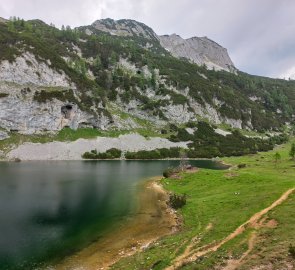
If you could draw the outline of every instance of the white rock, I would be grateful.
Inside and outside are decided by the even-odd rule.
[[[223,130],[219,128],[215,129],[214,128],[215,133],[219,134],[223,136],[226,136],[232,134],[231,132]]]
[[[233,63],[230,58],[226,49],[221,46],[215,42],[211,40],[206,37],[194,37],[187,39],[183,39],[178,35],[174,34],[170,35],[159,36],[160,42],[162,46],[170,52],[173,56],[178,57],[182,57],[186,58],[199,65],[205,64],[209,69],[222,70],[230,71],[232,72],[236,70]]]
[[[28,52],[24,52],[21,56],[17,57],[13,63],[8,62],[10,61],[5,60],[0,63],[0,81],[5,81],[17,83],[22,84],[27,84],[29,83],[37,85],[46,86],[55,86],[70,87],[74,88],[74,85],[70,81],[66,74],[62,71],[58,72],[53,69],[48,65],[47,61],[41,62],[37,61],[34,55]]]
[[[0,131],[0,140],[4,140],[10,137],[7,132],[4,131]]]
[[[122,135],[117,138],[99,137],[95,139],[82,139],[72,142],[54,142],[42,144],[38,143],[26,143],[17,147],[17,148],[8,153],[8,159],[20,158],[22,160],[82,160],[81,156],[84,152],[96,149],[99,152],[104,152],[111,148],[115,148],[126,151],[153,150],[159,148],[165,148],[178,147],[187,148],[188,142],[181,142],[175,143],[166,139],[155,137],[147,139],[141,135],[135,134],[131,134],[127,135]]]

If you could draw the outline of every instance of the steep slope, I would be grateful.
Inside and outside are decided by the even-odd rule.
[[[158,44],[160,40],[160,45],[168,51],[174,56],[180,58],[185,58],[199,65],[205,65],[210,69],[230,71],[236,71],[235,67],[228,54],[226,49],[206,37],[194,37],[187,39],[183,39],[179,36],[175,34],[171,35],[158,36],[151,28],[142,23],[132,20],[114,20],[107,18],[109,19],[96,20],[91,26],[98,30],[109,34],[113,36],[119,36],[138,39],[143,39],[152,43],[147,42],[144,47],[148,49],[152,48],[154,43]],[[88,33],[94,33],[88,27]]]
[[[44,133],[48,132],[55,133],[68,126],[74,129],[87,127],[102,130],[145,130],[145,134],[151,132],[175,140],[185,140],[190,137],[185,128],[191,127],[188,132],[195,133],[198,127],[192,123],[199,121],[207,121],[213,125],[227,125],[232,128],[245,129],[257,131],[281,131],[286,123],[292,123],[294,119],[295,97],[295,83],[291,81],[277,80],[248,75],[240,72],[233,74],[229,72],[208,70],[205,66],[199,66],[186,60],[176,58],[165,52],[150,30],[145,34],[118,36],[96,29],[93,25],[72,29],[68,28],[60,30],[46,24],[40,20],[30,21],[16,20],[0,24],[0,65],[1,69],[0,80],[0,128],[10,134],[14,132],[26,134]],[[154,49],[146,48],[147,43],[152,44]],[[131,31],[137,24],[132,21]]]
[[[159,37],[161,45],[170,52],[173,56],[186,58],[199,65],[205,64],[209,69],[221,70],[230,71],[235,71],[234,65],[228,54],[227,50],[215,42],[211,40],[206,37],[193,37],[188,39],[184,39],[174,33],[173,35],[165,35]]]

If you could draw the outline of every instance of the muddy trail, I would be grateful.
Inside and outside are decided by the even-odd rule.
[[[173,270],[178,269],[182,266],[186,264],[194,261],[198,258],[207,254],[211,252],[215,252],[223,245],[236,237],[241,234],[249,227],[256,228],[256,229],[262,226],[262,222],[259,222],[262,217],[271,210],[285,201],[289,196],[291,194],[295,191],[295,187],[285,192],[279,199],[274,202],[268,207],[260,211],[255,214],[249,219],[244,223],[238,227],[235,231],[230,234],[225,238],[218,243],[211,243],[205,246],[197,248],[194,248],[196,243],[194,240],[196,237],[192,239],[190,243],[182,254],[177,257],[173,262],[171,266],[167,267],[166,270]],[[226,270],[232,270],[236,268],[246,256],[250,253],[254,246],[255,234],[250,237],[248,251],[244,253],[240,260],[234,261],[230,264],[231,262],[228,263]]]

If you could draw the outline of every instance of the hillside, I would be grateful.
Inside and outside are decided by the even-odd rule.
[[[51,136],[52,140],[66,127],[76,130],[85,129],[93,129],[106,132],[138,132],[144,135],[165,137],[173,141],[192,141],[197,145],[212,145],[212,141],[218,142],[231,139],[224,133],[225,129],[238,141],[243,140],[250,144],[249,139],[241,134],[256,132],[268,133],[281,132],[293,123],[295,103],[295,82],[248,75],[235,69],[225,49],[208,39],[202,39],[203,43],[214,43],[217,49],[208,49],[205,58],[216,66],[222,64],[213,62],[222,60],[223,70],[209,70],[202,61],[193,63],[188,59],[174,57],[175,53],[167,51],[163,46],[163,38],[159,38],[152,29],[139,22],[128,20],[114,21],[110,19],[97,21],[89,26],[84,26],[74,29],[65,26],[60,30],[39,20],[27,21],[17,19],[10,21],[0,21],[0,119],[1,137],[8,143],[12,144],[30,140],[30,136]],[[201,123],[209,123],[207,130],[210,137],[205,140],[199,130]],[[227,63],[231,63],[229,70],[235,72],[226,72]],[[188,42],[200,42],[195,38]]]

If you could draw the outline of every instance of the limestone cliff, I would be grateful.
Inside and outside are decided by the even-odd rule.
[[[147,39],[154,40],[158,40],[158,36],[156,34],[151,28],[144,24],[143,23],[132,20],[127,19],[117,20],[118,21],[111,19],[107,18],[109,19],[104,19],[95,21],[92,25],[93,26],[98,30],[112,34],[110,35],[127,36],[132,36],[143,37]]]
[[[121,20],[104,19],[95,21],[92,25],[95,29],[109,33],[112,35],[130,37],[137,37],[144,38],[151,41],[160,41],[161,46],[168,51],[174,56],[180,58],[186,58],[199,65],[205,64],[208,69],[223,70],[232,72],[236,70],[233,63],[228,54],[227,50],[215,42],[205,37],[193,37],[188,39],[184,39],[175,34],[171,35],[158,36],[151,28],[142,23],[132,20]],[[90,35],[89,29],[86,30]]]
[[[161,45],[173,55],[173,56],[186,58],[199,65],[205,64],[209,69],[221,70],[230,71],[234,71],[235,69],[234,65],[228,54],[227,50],[215,42],[211,40],[206,37],[194,37],[187,39],[183,39],[178,35],[175,34],[171,35],[165,35],[159,37]]]
[[[102,114],[96,114],[96,118],[91,114],[80,109],[79,106],[66,98],[70,94],[77,92],[76,86],[62,70],[57,71],[51,68],[49,59],[43,62],[38,61],[34,55],[28,52],[25,52],[19,56],[12,62],[5,60],[0,63],[0,127],[8,131],[16,131],[23,134],[33,134],[45,132],[55,132],[60,130],[66,126],[76,129],[81,126],[88,126],[104,129],[108,127],[109,123],[109,119]],[[56,97],[40,100],[40,96],[45,94],[61,93]],[[79,94],[76,95],[77,104],[79,100]]]
[[[254,77],[235,70],[225,48],[206,38],[193,38],[185,40],[176,35],[158,37],[152,29],[141,23],[131,20],[115,20],[107,19],[96,21],[93,25],[74,29],[67,28],[60,30],[37,20],[27,22],[20,20],[13,21],[8,24],[0,23],[0,33],[4,40],[0,45],[0,140],[14,133],[31,134],[47,132],[56,133],[66,126],[76,129],[80,127],[97,128],[101,130],[132,130],[137,129],[154,130],[158,133],[167,131],[171,124],[179,126],[189,123],[206,120],[212,124],[226,124],[234,128],[242,128],[254,130],[269,130],[278,129],[282,124],[295,120],[293,93],[290,89],[295,89],[292,81],[288,82]],[[212,69],[219,70],[236,71],[236,76],[229,72],[214,72],[204,68],[203,64]],[[199,65],[178,60],[184,57]],[[167,52],[164,47],[172,53]]]

